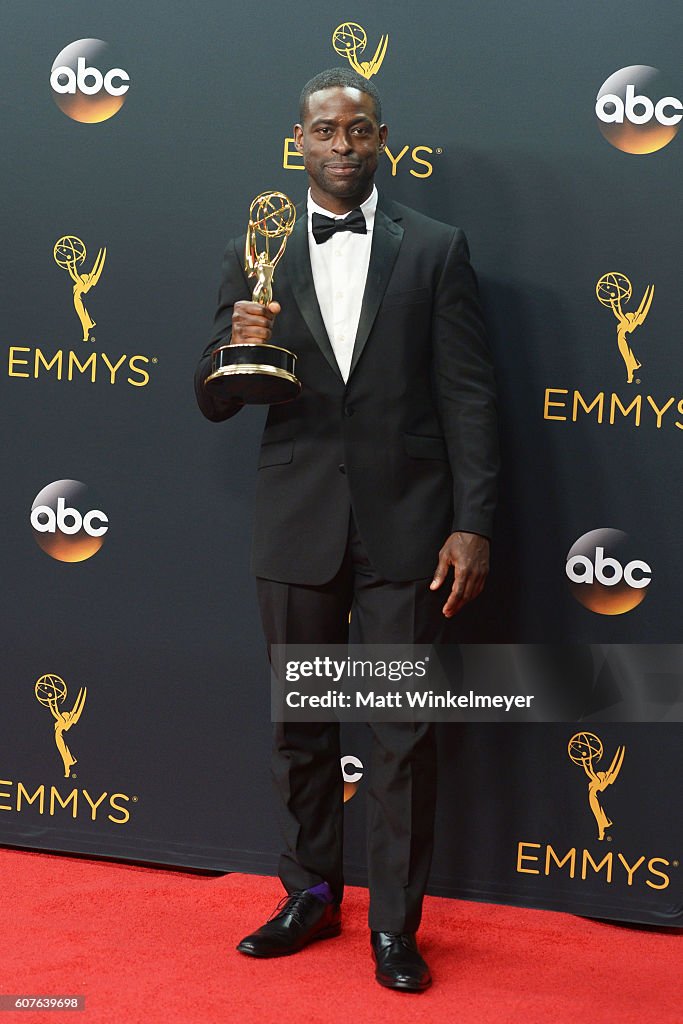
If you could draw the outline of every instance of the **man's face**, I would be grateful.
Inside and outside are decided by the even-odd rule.
[[[345,214],[365,200],[370,195],[380,152],[384,150],[388,127],[377,123],[372,97],[354,88],[334,87],[315,92],[309,97],[303,125],[298,124],[293,127],[296,149],[303,154],[305,168],[308,173],[313,201],[334,213]]]

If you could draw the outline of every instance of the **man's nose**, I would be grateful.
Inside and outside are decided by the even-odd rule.
[[[340,129],[334,135],[332,147],[333,151],[341,154],[350,152],[352,148],[349,137],[346,132]]]

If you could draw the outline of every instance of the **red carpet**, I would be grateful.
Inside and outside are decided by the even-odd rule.
[[[65,1020],[80,1024],[153,1024],[238,1022],[242,1024],[356,1024],[456,1022],[462,1024],[678,1024],[682,1019],[681,936],[588,921],[562,914],[427,897],[420,945],[432,968],[435,986],[422,995],[388,992],[374,982],[368,943],[366,889],[352,888],[346,893],[343,936],[316,944],[297,955],[279,960],[255,961],[234,952],[236,941],[267,918],[282,894],[278,879],[233,874],[214,878],[100,861],[0,849],[0,867],[3,876],[1,994],[86,995],[86,1012],[1,1012],[0,1020],[52,1024]]]

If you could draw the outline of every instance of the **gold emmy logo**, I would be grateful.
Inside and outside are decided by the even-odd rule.
[[[365,31],[359,24],[351,22],[341,23],[334,31],[332,38],[332,44],[335,51],[339,56],[345,57],[356,72],[368,79],[378,72],[385,57],[388,43],[388,35],[382,35],[374,55],[370,61],[362,61],[358,59],[358,55],[364,53],[367,43],[367,36]]]
[[[73,282],[73,301],[75,310],[82,326],[84,343],[90,340],[90,330],[96,323],[90,316],[84,305],[83,296],[98,283],[106,258],[106,248],[100,248],[90,273],[79,273],[77,267],[85,262],[86,256],[86,247],[82,240],[74,236],[64,236],[55,243],[54,250],[54,259],[58,266],[67,270]]]
[[[613,824],[600,803],[598,795],[616,780],[623,764],[625,747],[619,746],[607,771],[596,771],[594,765],[602,759],[604,751],[602,742],[598,736],[589,732],[579,732],[572,736],[568,744],[568,754],[573,763],[583,768],[588,780],[588,801],[598,827],[598,840],[604,840],[605,830]]]
[[[59,705],[65,701],[67,694],[67,688],[63,679],[53,674],[47,674],[40,677],[35,683],[35,696],[40,703],[49,709],[55,721],[54,730],[55,743],[62,759],[65,778],[69,778],[71,767],[78,762],[69,749],[64,738],[64,733],[77,723],[83,710],[87,691],[85,687],[80,688],[78,695],[71,711],[59,711]]]
[[[630,280],[623,274],[616,272],[610,272],[603,275],[598,281],[596,287],[596,296],[602,305],[611,309],[617,320],[617,343],[627,371],[627,383],[633,383],[635,371],[642,367],[630,347],[626,336],[643,324],[649,312],[654,294],[654,285],[648,285],[637,311],[623,312],[622,302],[628,302],[632,295],[632,286]]]

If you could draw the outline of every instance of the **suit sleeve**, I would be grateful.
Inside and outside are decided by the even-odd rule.
[[[436,293],[433,317],[433,334],[436,395],[448,451],[454,486],[454,510],[453,531],[467,531],[490,537],[496,501],[499,464],[499,447],[494,370],[479,302],[477,281],[469,260],[469,251],[464,233],[458,228],[453,235]]]
[[[204,381],[211,371],[211,356],[215,348],[230,343],[233,307],[236,301],[252,299],[243,267],[237,239],[228,244],[223,258],[221,282],[211,341],[204,350],[197,367],[194,378],[196,398],[200,409],[206,418],[213,421],[220,421],[230,418],[242,408],[244,403],[234,399],[224,399],[214,390],[204,387]]]

